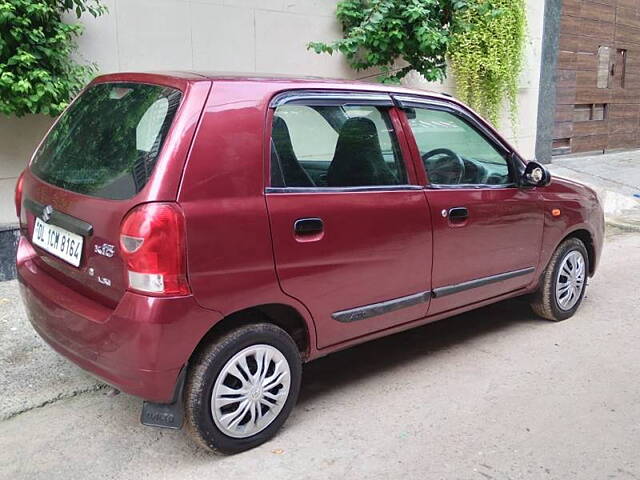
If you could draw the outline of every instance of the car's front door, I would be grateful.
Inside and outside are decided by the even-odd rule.
[[[533,281],[534,271],[538,263],[543,227],[543,206],[539,192],[534,188],[519,188],[517,178],[520,170],[519,161],[475,116],[451,104],[432,102],[426,104],[405,99],[403,104],[404,121],[411,133],[407,135],[418,164],[423,166],[427,185],[425,192],[432,212],[434,252],[432,279],[433,298],[428,315],[433,315],[522,289]]]
[[[422,186],[418,185],[403,135],[398,133],[398,115],[388,95],[319,93],[292,92],[273,100],[268,129],[272,132],[270,140],[270,184],[265,193],[271,224],[276,270],[283,291],[305,304],[313,316],[317,329],[318,347],[323,348],[426,316],[428,310],[432,246],[430,214]]]

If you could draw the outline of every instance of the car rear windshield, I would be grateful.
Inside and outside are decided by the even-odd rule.
[[[181,91],[168,87],[136,83],[104,83],[90,87],[67,110],[49,134],[34,157],[30,168],[40,179],[64,189],[92,196],[113,199],[131,198],[145,186],[151,175],[166,136],[176,114],[182,95]]]

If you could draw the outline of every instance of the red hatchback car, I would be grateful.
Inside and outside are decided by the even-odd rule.
[[[575,314],[600,257],[604,230],[603,213],[595,192],[580,184],[550,177],[543,165],[526,161],[478,115],[448,96],[381,85],[315,80],[176,73],[105,75],[94,80],[55,123],[20,179],[15,196],[22,234],[16,259],[23,300],[33,327],[55,350],[118,389],[144,399],[142,423],[180,429],[184,420],[196,439],[207,448],[228,453],[255,447],[273,436],[291,412],[299,393],[302,363],[358,343],[437,320],[514,296],[529,295],[534,311],[546,319],[563,320]]]

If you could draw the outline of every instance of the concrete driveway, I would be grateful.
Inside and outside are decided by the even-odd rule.
[[[609,238],[598,276],[591,281],[583,307],[573,319],[556,325],[534,318],[523,301],[510,301],[335,354],[306,366],[300,403],[281,433],[272,441],[252,451],[231,457],[215,457],[195,447],[183,432],[149,429],[138,424],[140,401],[125,394],[116,395],[49,350],[29,329],[17,301],[15,282],[0,283],[0,365],[3,371],[0,381],[0,478],[14,479],[152,478],[157,479],[472,479],[640,479],[640,297],[639,293],[640,235],[623,235]]]
[[[589,156],[563,157],[554,157],[552,164],[548,166],[553,175],[561,176],[584,183],[595,189],[599,196],[605,213],[605,219],[608,225],[617,229],[630,232],[640,232],[640,167],[640,150],[634,150]]]

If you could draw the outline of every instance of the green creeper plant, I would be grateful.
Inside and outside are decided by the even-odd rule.
[[[100,0],[0,0],[0,112],[6,115],[45,114],[54,116],[60,114],[71,99],[97,70],[96,64],[80,64],[73,60],[72,55],[77,46],[76,41],[83,31],[82,24],[63,22],[63,15],[73,11],[78,19],[86,12],[95,17],[105,14],[107,10]]]
[[[494,124],[498,124],[501,107],[504,101],[508,102],[511,122],[514,127],[517,123],[519,77],[521,73],[526,32],[526,13],[524,0],[474,0],[469,2],[468,7],[458,13],[456,20],[460,27],[452,35],[448,54],[455,77],[458,97],[485,116]]]

